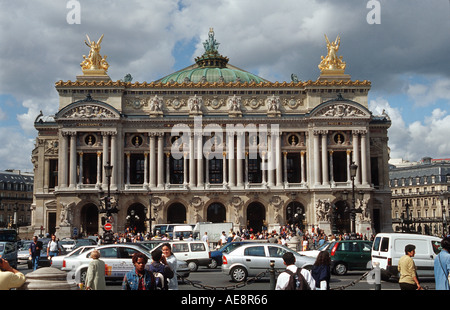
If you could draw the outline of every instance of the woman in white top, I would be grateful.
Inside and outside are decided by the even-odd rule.
[[[172,246],[168,243],[164,243],[162,246],[162,251],[170,268],[173,270],[174,274],[173,278],[168,279],[169,285],[169,290],[178,290],[177,269],[177,259],[173,253],[171,247]]]

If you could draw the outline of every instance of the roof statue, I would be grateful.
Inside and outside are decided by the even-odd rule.
[[[344,73],[346,65],[344,61],[342,61],[342,56],[338,56],[337,53],[339,49],[340,45],[340,39],[339,35],[334,42],[330,42],[326,34],[325,33],[325,38],[327,42],[327,46],[328,52],[326,57],[321,56],[322,61],[318,66],[322,73],[323,74],[331,74],[335,75]]]
[[[217,42],[214,37],[214,33],[213,28],[210,28],[210,30],[208,36],[208,40],[207,40],[203,43],[206,53],[218,53],[218,47],[220,43]]]
[[[84,60],[81,64],[82,70],[85,75],[105,75],[109,65],[106,60],[106,54],[103,58],[100,54],[101,45],[100,45],[103,38],[103,33],[98,41],[91,41],[88,35],[86,35],[88,41],[85,40],[85,44],[90,47],[90,51],[88,57],[83,55]]]

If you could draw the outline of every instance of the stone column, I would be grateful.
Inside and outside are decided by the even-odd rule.
[[[196,138],[197,146],[197,150],[196,148],[197,156],[197,185],[200,189],[204,187],[203,168],[203,133],[196,133],[195,140]]]
[[[189,152],[189,186],[192,188],[196,186],[196,181],[195,177],[196,173],[195,168],[195,154],[194,135],[192,134],[190,135]]]
[[[103,159],[102,168],[103,174],[102,172],[103,177],[102,184],[106,189],[108,180],[107,182],[106,174],[104,170],[104,166],[107,165],[107,164],[109,160],[109,136],[106,132],[102,132],[103,144]]]
[[[144,181],[143,185],[144,187],[148,187],[148,156],[149,154],[146,152],[144,152]]]
[[[350,167],[351,161],[351,155],[352,151],[351,150],[347,150],[346,152],[347,156],[347,183],[350,183],[351,181]]]
[[[61,145],[58,156],[58,160],[59,172],[58,178],[59,188],[63,188],[67,187],[68,177],[68,133],[66,132],[61,132],[60,145]]]
[[[315,185],[319,185],[321,184],[320,175],[320,159],[319,140],[319,133],[318,131],[314,131],[314,136],[313,140],[314,146],[313,144],[314,151],[313,149],[314,157],[314,183]]]
[[[235,165],[234,144],[234,132],[229,132],[227,138],[228,136],[227,143],[227,151],[229,172],[228,173],[228,184],[231,188],[235,186]]]
[[[222,157],[223,163],[223,185],[226,186],[227,184],[227,157],[226,159],[227,153],[225,152],[223,152],[223,159]]]
[[[117,159],[117,147],[118,149],[117,140],[117,132],[116,134],[115,132],[111,134],[111,155],[110,153],[111,161],[111,165],[113,166],[111,178],[111,187],[113,188],[117,188],[117,178],[119,174],[118,171],[120,166]]]
[[[301,183],[304,184],[306,182],[305,177],[306,173],[305,172],[305,152],[301,151]]]
[[[69,186],[71,188],[75,188],[76,186],[76,166],[77,162],[76,153],[77,155],[76,145],[77,133],[75,132],[71,132],[70,135],[70,168],[69,179],[70,177]]]
[[[358,167],[357,173],[355,179],[355,185],[361,184],[360,183],[360,176],[359,171],[361,170],[359,152],[359,135],[357,131],[354,131],[352,132],[353,136],[353,161]]]
[[[102,182],[101,177],[102,166],[101,165],[101,158],[102,152],[98,151],[97,154],[97,174],[96,187],[100,187]]]
[[[276,138],[275,139],[275,164],[276,172],[275,170],[276,176],[276,186],[282,186],[282,181],[283,183],[282,176],[282,170],[281,151],[282,153],[281,146],[281,133],[277,132],[276,133],[272,133],[272,137]]]
[[[327,139],[327,131],[323,131],[322,134],[322,182],[323,185],[329,185],[329,179],[328,162],[328,158]]]
[[[267,184],[269,187],[273,187],[275,185],[274,180],[274,174],[276,155],[275,156],[276,148],[274,139],[275,140],[276,139],[274,135],[272,133],[268,135],[268,146],[266,155],[267,161],[266,169],[267,177]],[[264,169],[263,172],[264,174]]]
[[[243,187],[244,185],[243,176],[244,172],[243,167],[243,161],[245,157],[244,150],[244,146],[245,136],[243,132],[238,132],[237,135],[237,150],[236,159],[237,179],[237,186],[239,187]]]
[[[156,160],[155,141],[155,137],[154,133],[149,133],[150,137],[150,148],[149,152],[150,160],[150,168],[149,166],[150,174],[150,178],[149,187],[153,189],[156,185]]]
[[[284,182],[287,186],[288,185],[288,181],[287,164],[287,154],[288,154],[287,152],[283,152],[283,157],[284,167],[283,171],[284,175]]]
[[[78,185],[82,185],[83,183],[83,152],[78,152],[79,158],[79,174]]]
[[[157,160],[158,162],[157,167],[158,165],[157,174],[157,187],[159,188],[163,188],[164,186],[164,133],[162,133],[158,135],[158,158]]]
[[[362,185],[368,185],[368,168],[367,147],[367,131],[362,131],[361,134],[361,165],[360,169],[361,173],[361,179]]]

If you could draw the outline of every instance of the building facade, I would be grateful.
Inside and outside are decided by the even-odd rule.
[[[354,81],[344,72],[345,64],[333,49],[338,48],[338,40],[328,46],[328,53],[319,65],[320,75],[317,80],[301,82],[292,74],[290,82],[271,82],[229,64],[229,59],[219,54],[213,30],[204,44],[205,54],[195,59],[195,64],[153,82],[133,82],[130,75],[114,83],[106,73],[109,64],[100,54],[100,42],[89,42],[92,51],[81,64],[82,72],[75,81],[57,81],[56,87],[60,100],[58,111],[52,116],[39,115],[34,123],[39,135],[32,156],[35,169],[35,197],[33,211],[33,227],[53,227],[60,236],[102,232],[103,198],[109,194],[113,205],[119,210],[111,216],[113,230],[119,233],[131,225],[139,231],[148,231],[151,224],[162,223],[232,222],[236,229],[246,228],[258,231],[277,228],[287,223],[296,223],[306,230],[319,227],[327,232],[350,232],[351,193],[358,193],[354,206],[363,212],[356,214],[356,231],[368,235],[393,228],[391,221],[387,136],[390,120],[387,115],[374,116],[368,109],[367,97],[371,86],[370,81]],[[357,175],[352,179],[349,167],[352,162],[358,165]],[[112,166],[111,177],[106,173],[105,166]]]
[[[29,173],[23,173],[17,170],[9,170],[5,171],[0,171],[0,228],[14,228],[18,230],[22,227],[23,228],[31,224],[31,207],[33,200],[33,175]]]
[[[450,159],[433,159],[425,156],[421,161],[413,163],[400,163],[396,166],[392,165],[389,172],[392,191],[392,219],[394,231],[411,231],[424,234],[441,236],[450,233],[448,223],[450,195]]]

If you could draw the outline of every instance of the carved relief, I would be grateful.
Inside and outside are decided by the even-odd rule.
[[[108,118],[115,118],[116,116],[112,112],[105,108],[95,105],[82,105],[84,106],[79,106],[72,109],[71,109],[62,115],[63,118],[85,118],[90,119],[97,118],[95,119]]]
[[[365,117],[366,115],[364,112],[357,108],[349,105],[343,104],[334,104],[323,108],[317,112],[318,117],[319,116],[332,117]]]

